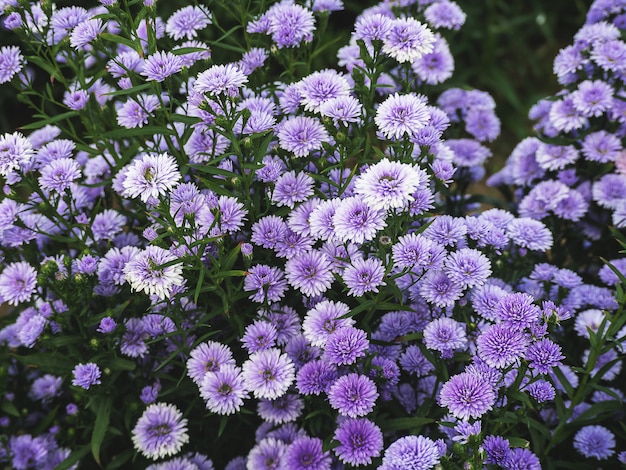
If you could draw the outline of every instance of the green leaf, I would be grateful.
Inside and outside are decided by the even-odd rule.
[[[75,111],[70,111],[63,113],[59,114],[37,121],[22,126],[18,129],[25,130],[33,130],[37,129],[42,128],[47,125],[66,119],[77,116],[79,114]]]
[[[18,410],[12,402],[5,400],[0,404],[0,409],[5,413],[19,418],[20,414]]]
[[[529,448],[529,441],[525,439],[518,437],[507,437],[510,447],[518,447]]]
[[[78,462],[85,456],[89,453],[90,449],[90,445],[85,445],[71,452],[71,453],[65,460],[55,467],[55,470],[66,470],[68,469]]]
[[[127,450],[117,455],[113,456],[110,463],[106,466],[106,470],[113,470],[118,468],[125,464],[132,458],[135,453],[135,449],[127,449]]]
[[[381,427],[384,431],[399,430],[404,430],[409,429],[418,428],[426,424],[429,424],[435,421],[435,420],[431,418],[421,417],[411,417],[407,418],[400,418],[394,419],[381,423]]]
[[[135,370],[136,366],[135,362],[130,360],[118,357],[109,357],[98,361],[100,366],[103,368],[108,368],[112,370],[127,371],[131,371]]]
[[[96,415],[91,441],[91,451],[94,458],[99,465],[100,463],[100,449],[106,435],[107,429],[109,425],[112,406],[112,397],[95,397],[92,401],[94,407],[94,411]]]
[[[137,44],[130,40],[121,36],[109,33],[100,33],[99,36],[102,40],[111,41],[116,43],[125,45],[129,47],[134,50],[137,50]]]
[[[110,139],[114,140],[119,138],[123,138],[139,136],[169,135],[174,135],[174,130],[161,126],[146,126],[146,127],[127,129],[126,128],[113,130],[100,135],[99,137],[103,139]]]
[[[28,366],[33,366],[39,368],[43,371],[56,375],[62,375],[67,374],[72,370],[76,363],[61,355],[52,353],[41,353],[39,354],[33,354],[26,356],[14,355],[13,357],[17,360]]]

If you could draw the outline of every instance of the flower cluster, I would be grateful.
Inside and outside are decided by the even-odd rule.
[[[510,165],[492,180],[530,189],[511,210],[481,207],[468,188],[485,176],[490,143],[501,133],[494,100],[484,91],[443,85],[455,70],[448,40],[465,22],[465,12],[452,0],[376,4],[357,16],[349,43],[337,50],[337,61],[314,70],[331,13],[343,9],[341,0],[280,1],[259,12],[264,4],[184,5],[171,11],[153,2],[102,1],[94,8],[6,2],[3,22],[29,51],[12,46],[0,48],[0,83],[10,81],[42,118],[0,138],[0,170],[5,192],[0,204],[0,300],[8,309],[0,334],[7,384],[0,386],[1,463],[17,468],[136,466],[152,469],[318,469],[363,467],[386,469],[498,465],[504,468],[538,468],[541,459],[574,449],[588,459],[614,458],[619,426],[602,420],[620,408],[624,393],[617,387],[625,329],[615,284],[621,279],[610,267],[579,273],[560,264],[564,243],[547,216],[589,225],[593,203],[618,215],[622,207],[616,171],[605,171],[596,182],[583,181],[574,168],[582,151],[588,161],[618,166],[620,127],[603,124],[617,112],[619,72],[599,50],[608,42],[621,43],[609,22],[591,21],[577,37],[583,64],[560,77],[572,89],[549,102],[553,108],[569,100],[578,120],[567,110],[542,113],[540,128],[552,139],[561,131],[576,142],[564,147],[530,138],[523,143],[526,166],[514,175]],[[582,349],[566,344],[573,336]],[[594,76],[601,69],[612,79]],[[625,262],[613,260],[619,273]]]

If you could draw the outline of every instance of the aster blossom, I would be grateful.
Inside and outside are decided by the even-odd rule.
[[[0,175],[5,177],[15,170],[20,170],[25,168],[31,160],[34,155],[34,151],[31,143],[23,134],[16,132],[12,134],[5,134],[0,137]]]
[[[450,378],[443,386],[439,395],[439,401],[442,406],[446,406],[455,417],[462,420],[466,420],[469,418],[479,418],[488,411],[492,409],[496,399],[496,395],[491,385],[480,376],[466,372],[464,372]]]
[[[230,96],[235,96],[243,85],[248,82],[248,78],[240,69],[236,64],[227,64],[225,65],[214,65],[207,70],[199,74],[194,84],[194,90],[200,93],[216,96],[222,94],[226,94]]]
[[[378,470],[429,470],[439,463],[440,457],[439,449],[434,441],[427,437],[410,435],[400,438],[391,444],[385,451],[382,463]]]
[[[425,127],[428,123],[430,117],[424,96],[413,93],[401,95],[396,93],[386,99],[378,108],[376,112],[375,121],[379,129],[387,139],[399,139],[405,136],[413,136],[417,130]]]
[[[322,149],[322,144],[330,141],[330,136],[322,124],[317,119],[306,116],[295,116],[289,118],[279,126],[278,131],[279,146],[284,149],[291,152],[297,157],[304,157],[308,155],[313,151]]]
[[[383,47],[382,51],[401,63],[406,62],[411,62],[432,51],[435,40],[433,32],[425,25],[410,16],[405,18],[397,18],[392,21],[388,30],[383,38]]]
[[[181,413],[173,404],[159,403],[148,406],[137,422],[132,432],[132,439],[135,449],[139,450],[146,457],[154,460],[168,456],[174,455],[181,451],[182,446],[189,441],[189,436],[187,433],[187,419],[183,418]]]
[[[183,285],[182,268],[182,264],[178,263],[162,266],[168,263],[174,262],[178,258],[166,250],[157,246],[148,246],[145,250],[132,257],[126,264],[124,268],[126,279],[132,288],[137,291],[142,291],[149,295],[155,295],[160,299],[170,298],[173,288]]]
[[[354,419],[347,419],[341,422],[334,433],[334,439],[341,444],[334,448],[334,452],[342,462],[355,466],[371,464],[373,458],[378,457],[383,447],[383,434],[379,427],[370,420],[363,418],[358,418]]]
[[[145,155],[133,163],[127,168],[124,181],[123,180],[124,195],[135,198],[139,197],[143,202],[147,202],[152,199],[157,199],[165,194],[176,186],[182,177],[174,158],[166,153],[160,154],[151,154]]]
[[[250,357],[242,366],[242,371],[245,387],[253,393],[256,398],[276,399],[284,394],[295,379],[295,368],[293,363],[289,357],[276,348],[269,348],[253,353]]]
[[[6,266],[0,275],[0,297],[6,302],[11,305],[17,305],[20,303],[28,301],[36,291],[37,281],[37,274],[34,268],[28,263],[22,261],[20,262],[12,263]]]

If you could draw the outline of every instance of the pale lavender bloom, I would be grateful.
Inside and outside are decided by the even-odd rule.
[[[589,339],[589,330],[596,334],[602,322],[606,319],[606,315],[600,309],[589,309],[578,313],[576,317],[574,328],[578,335]]]
[[[29,301],[36,290],[37,282],[37,274],[34,268],[26,262],[22,261],[8,264],[4,269],[0,275],[0,297],[10,305],[17,305],[23,302]]]
[[[176,40],[186,37],[189,41],[197,36],[197,32],[207,27],[211,22],[211,14],[204,6],[191,6],[191,5],[179,9],[170,16],[165,26],[165,30],[169,37]]]
[[[413,200],[413,194],[417,189],[425,186],[428,181],[428,176],[425,171],[416,166],[389,160],[385,158],[371,166],[356,179],[354,190],[355,194],[374,209],[402,209],[407,208],[409,203]]]
[[[428,437],[409,435],[396,440],[386,449],[382,461],[382,465],[378,467],[378,470],[402,470],[410,468],[417,470],[428,470],[433,468],[438,464],[442,454],[437,444]]]
[[[278,268],[265,265],[256,265],[249,269],[244,282],[244,291],[253,291],[249,298],[257,302],[267,302],[265,301],[276,302],[283,298],[287,287],[283,272]]]
[[[358,258],[353,260],[351,264],[345,268],[341,276],[349,290],[348,295],[359,297],[366,292],[371,292],[378,293],[378,287],[386,285],[384,281],[385,270],[380,259],[376,258],[370,258],[365,260]]]
[[[455,350],[462,350],[466,349],[468,343],[464,324],[458,322],[450,318],[443,317],[432,321],[424,328],[423,335],[424,344],[429,349],[442,352],[442,357],[449,358]]]
[[[433,364],[426,358],[417,345],[409,345],[399,358],[399,364],[405,371],[416,375],[420,377],[428,375],[434,368]]]
[[[151,95],[139,94],[136,99],[130,98],[117,109],[117,122],[121,127],[130,128],[142,127],[149,122],[148,121],[152,114],[160,105],[158,97]]]
[[[300,44],[303,40],[308,42],[312,39],[315,26],[315,20],[311,11],[299,5],[288,2],[281,2],[271,7],[267,13],[269,21],[267,32],[271,35],[273,40],[279,48],[290,47],[294,47]]]
[[[483,445],[486,455],[485,464],[499,465],[501,466],[510,449],[508,440],[500,436],[489,435],[484,438]]]
[[[443,267],[443,263],[446,256],[445,248],[421,234],[410,233],[399,238],[397,242],[392,248],[392,258],[395,266],[401,269],[410,268],[412,273],[420,274],[426,269],[438,270]]]
[[[117,324],[113,318],[107,316],[107,317],[102,318],[96,331],[101,332],[99,333],[107,334],[111,333],[116,329],[117,325]]]
[[[392,19],[390,27],[383,39],[383,46],[382,51],[401,63],[406,62],[411,62],[419,58],[424,54],[432,52],[435,37],[431,30],[425,25],[411,17]]]
[[[27,138],[19,132],[11,134],[6,133],[0,137],[0,176],[7,177],[16,170],[22,170],[27,168],[34,154],[33,147]]]
[[[373,458],[379,456],[383,448],[383,435],[379,427],[370,420],[363,418],[347,419],[342,421],[337,428],[334,434],[334,439],[340,443],[333,450],[341,462],[355,466],[366,465],[371,464]]]
[[[623,72],[626,68],[626,43],[620,39],[611,39],[607,41],[599,41],[593,44],[591,55],[591,59],[604,70],[610,72]]]
[[[554,399],[556,395],[556,391],[551,383],[544,380],[539,380],[530,384],[523,389],[539,403],[543,403],[548,402]]]
[[[574,437],[574,446],[579,453],[588,458],[594,458],[598,460],[604,460],[615,454],[615,438],[613,433],[603,426],[595,425],[588,425],[579,430]]]
[[[487,257],[477,250],[468,248],[463,248],[458,251],[450,254],[445,261],[444,271],[451,280],[459,284],[463,289],[482,285],[491,274],[491,265]]]
[[[489,366],[494,368],[501,369],[513,364],[518,363],[525,353],[527,348],[527,340],[524,334],[521,330],[512,329],[504,323],[498,323],[490,326],[480,334],[476,341],[478,349],[478,356]]]
[[[533,304],[534,299],[531,295],[523,293],[512,293],[504,296],[500,301],[497,308],[498,317],[508,328],[522,330],[529,327],[538,321],[541,314],[541,310],[538,306]]]
[[[197,384],[201,383],[205,375],[210,372],[215,372],[219,370],[224,366],[235,366],[235,362],[231,350],[224,344],[214,341],[208,341],[198,345],[191,351],[190,356],[186,364],[188,376]]]
[[[620,174],[610,173],[603,176],[592,185],[592,194],[593,200],[597,202],[600,206],[610,209],[618,209],[626,199],[626,176]]]
[[[381,13],[370,13],[364,12],[357,20],[355,24],[355,30],[353,34],[354,39],[363,39],[367,44],[374,40],[383,40],[384,38],[389,32],[391,28],[393,18]]]
[[[248,352],[252,353],[273,347],[275,346],[277,337],[277,328],[271,323],[264,320],[256,320],[247,326],[241,339],[242,345]]]
[[[536,160],[540,167],[546,170],[557,170],[562,169],[576,161],[579,157],[579,152],[573,145],[560,145],[540,144],[535,155]]]
[[[62,384],[63,380],[62,377],[58,377],[50,374],[46,374],[34,380],[29,391],[28,396],[35,400],[40,400],[44,403],[48,403],[54,398],[62,394]]]
[[[143,65],[143,59],[135,50],[127,50],[122,52],[117,56],[109,61],[106,67],[112,77],[119,78],[127,76],[129,72],[140,72]]]
[[[578,88],[571,95],[574,106],[584,117],[598,117],[608,110],[612,107],[614,90],[609,84],[601,80],[585,80],[579,84]]]
[[[486,147],[475,140],[471,139],[447,139],[446,144],[453,153],[453,162],[457,167],[474,168],[483,164],[491,155],[491,151]]]
[[[325,102],[331,99],[348,96],[351,88],[349,83],[343,75],[332,69],[326,69],[314,72],[298,82],[298,91],[300,95],[300,104],[303,105],[305,110],[316,113],[320,112],[320,106]]]
[[[314,179],[305,172],[299,172],[291,171],[281,175],[276,181],[271,196],[271,200],[278,206],[286,206],[293,209],[296,203],[306,201],[313,193]]]
[[[147,57],[143,64],[141,75],[145,76],[147,81],[152,81],[163,82],[166,78],[179,72],[184,66],[182,57],[167,51],[159,51]]]
[[[350,374],[339,377],[330,388],[328,392],[328,399],[331,406],[338,411],[340,415],[355,418],[367,415],[373,410],[377,399],[379,395],[377,391],[376,386],[372,380],[366,376],[355,373]]]
[[[320,201],[316,208],[314,208],[310,214],[309,220],[311,236],[317,239],[326,240],[335,240],[335,231],[334,216],[337,209],[342,203],[342,199],[335,198]]]
[[[282,218],[274,215],[269,215],[263,217],[253,224],[252,231],[251,241],[257,245],[265,248],[272,249],[276,246],[277,242],[281,240],[288,232],[289,228]]]
[[[319,108],[320,115],[332,118],[335,125],[336,125],[340,122],[345,124],[358,122],[361,119],[362,107],[361,103],[355,98],[351,96],[339,96],[341,97],[332,98],[322,103]]]
[[[447,215],[443,215],[435,218],[433,222],[423,231],[422,235],[438,243],[443,246],[453,246],[461,244],[467,233],[467,227],[464,218],[458,218]]]
[[[454,304],[463,294],[463,288],[454,282],[442,271],[435,271],[429,270],[425,277],[419,282],[419,293],[423,299],[430,303],[432,303],[439,307],[446,307]]]
[[[126,276],[127,281],[133,290],[138,291],[142,291],[149,295],[155,295],[162,300],[171,296],[176,288],[184,284],[184,280],[182,276],[182,263],[176,263],[163,267],[162,265],[169,263],[178,259],[175,255],[164,249],[157,246],[149,246],[131,258],[126,264],[123,270]]]
[[[424,12],[424,16],[427,22],[435,28],[443,28],[457,30],[465,23],[466,15],[456,2],[447,0],[443,0],[431,4]]]
[[[480,376],[465,372],[463,372],[452,377],[444,384],[439,395],[439,401],[441,405],[447,407],[456,418],[463,420],[470,418],[479,418],[488,411],[492,409],[496,399],[496,395],[491,385]]]
[[[331,268],[331,261],[327,255],[320,251],[313,250],[296,255],[287,261],[285,267],[285,274],[290,285],[299,290],[308,297],[319,295],[329,289],[334,279]]]
[[[239,62],[239,66],[243,73],[247,76],[254,72],[258,68],[262,67],[269,55],[268,51],[262,48],[252,48],[243,54],[242,58]]]
[[[314,0],[311,8],[313,12],[322,12],[326,11],[330,12],[335,11],[339,11],[343,10],[344,6],[343,4],[343,0]]]
[[[550,123],[557,131],[568,132],[582,128],[586,124],[587,120],[580,111],[578,111],[574,105],[573,100],[569,97],[564,98],[564,99],[554,102],[549,112],[549,119]]]
[[[315,150],[321,150],[323,143],[329,142],[330,136],[320,121],[312,117],[304,116],[292,116],[282,123],[278,130],[279,146],[285,150],[291,152],[297,157],[302,157],[306,156]]]
[[[94,385],[101,384],[101,371],[97,364],[91,362],[89,363],[76,365],[73,370],[73,376],[72,385],[81,387],[87,389]]]
[[[528,218],[522,217],[512,221],[507,228],[507,236],[518,246],[535,251],[547,251],[552,247],[553,241],[552,233],[542,222]]]
[[[424,96],[413,93],[402,95],[396,93],[387,98],[377,109],[375,119],[376,124],[385,137],[389,139],[400,139],[404,136],[413,136],[417,130],[424,127],[428,124],[430,117]]]
[[[622,147],[620,139],[617,135],[610,133],[604,130],[600,130],[589,134],[585,137],[582,143],[582,152],[587,160],[605,163],[615,161],[622,150]]]
[[[50,39],[52,44],[57,44],[70,33],[70,31],[81,23],[90,19],[90,15],[86,9],[78,6],[71,6],[58,9],[52,15],[50,19],[51,33],[51,37]]]
[[[189,155],[191,163],[197,164],[207,162],[213,158],[223,155],[230,143],[224,136],[211,129],[197,128],[192,133],[184,147],[185,152]]]
[[[152,199],[157,199],[173,189],[178,183],[182,177],[175,159],[164,152],[163,154],[154,154],[144,155],[136,160],[126,168],[125,173],[126,177],[123,182],[124,192],[125,196],[134,198],[138,197],[145,203]]]
[[[611,266],[624,276],[626,276],[626,258],[622,258],[616,259],[609,260],[610,266],[608,264],[603,266],[598,273],[598,277],[608,286],[612,286],[619,283],[620,279],[616,273],[611,268]]]
[[[431,85],[438,84],[443,82],[452,76],[454,69],[454,59],[449,49],[448,42],[437,34],[435,34],[436,40],[433,46],[433,50],[429,53],[424,54],[420,58],[413,61],[411,67],[417,76],[426,83]]]
[[[248,80],[247,76],[234,64],[230,63],[225,65],[214,65],[207,70],[199,74],[193,86],[194,90],[203,94],[207,93],[213,96],[220,95],[224,93],[230,96],[236,96],[239,90]]]
[[[38,179],[39,184],[44,191],[57,192],[61,193],[70,187],[72,183],[81,177],[81,172],[79,164],[74,159],[68,158],[61,158],[50,162],[41,169],[41,175]]]
[[[132,439],[135,449],[142,453],[145,457],[154,460],[179,453],[183,445],[189,442],[189,436],[187,432],[187,421],[175,405],[163,403],[156,403],[148,406],[137,422],[132,432]]]
[[[247,389],[251,391],[256,398],[276,399],[284,394],[295,379],[295,368],[293,363],[289,357],[276,348],[270,348],[251,354],[249,359],[242,365],[244,383]]]
[[[14,469],[19,470],[26,470],[30,468],[43,468],[47,461],[49,453],[48,444],[44,437],[37,437],[33,438],[30,434],[24,434],[17,436],[12,436],[8,442],[8,450],[11,456],[11,463]]]
[[[253,447],[247,457],[247,469],[264,470],[277,470],[281,467],[281,463],[286,450],[287,446],[283,441],[270,437],[266,437]]]
[[[332,219],[335,231],[336,238],[344,242],[350,242],[359,244],[374,239],[379,231],[386,226],[386,211],[373,208],[360,197],[353,196],[348,198],[342,199],[335,211]]]
[[[502,467],[511,470],[527,470],[536,469],[538,470],[542,467],[538,457],[528,449],[524,448],[511,448],[506,454],[502,463]]]
[[[24,59],[19,48],[16,46],[3,46],[0,50],[0,84],[10,81],[15,75],[21,71],[23,67]]]
[[[98,37],[98,35],[104,31],[104,26],[101,19],[92,18],[78,24],[72,31],[70,38],[70,45],[76,49],[80,49],[87,45]]]
[[[324,347],[330,334],[338,329],[354,325],[355,321],[351,318],[340,318],[347,314],[350,309],[345,303],[325,300],[319,302],[311,309],[306,314],[302,324],[304,337],[314,346]]]
[[[577,71],[583,68],[583,66],[589,61],[583,55],[580,47],[574,45],[570,45],[560,50],[554,61],[553,70],[557,76],[560,84],[566,85],[571,81]]]
[[[214,413],[222,415],[229,415],[238,412],[243,404],[243,399],[248,398],[248,394],[240,368],[230,364],[223,364],[220,368],[214,371],[207,372],[199,384],[200,396],[205,400],[207,409]]]
[[[174,51],[181,49],[198,49],[193,51],[182,54],[178,54],[183,63],[183,67],[191,67],[197,62],[201,60],[208,60],[211,56],[211,51],[209,46],[205,43],[200,41],[194,40],[190,40],[182,43],[176,48],[172,50]]]
[[[496,139],[500,133],[500,121],[497,117],[492,109],[474,108],[469,108],[465,117],[466,124],[465,127],[466,131],[476,138],[479,141],[492,141]]]
[[[282,173],[286,170],[286,166],[284,162],[277,156],[265,156],[261,163],[264,166],[256,171],[255,178],[265,183],[271,182],[275,182]]]

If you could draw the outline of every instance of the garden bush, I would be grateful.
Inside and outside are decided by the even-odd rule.
[[[129,468],[202,470],[503,468],[508,469],[617,467],[626,460],[622,358],[626,334],[624,306],[626,179],[623,139],[626,6],[616,1],[594,1],[580,30],[556,57],[554,69],[562,89],[530,109],[536,132],[518,143],[503,168],[490,176],[485,167],[503,127],[492,95],[455,78],[454,44],[468,18],[461,6],[451,0],[384,2],[359,9],[340,0],[261,2],[234,0],[207,3],[103,0],[91,6],[4,1],[2,22],[14,41],[0,49],[0,79],[29,110],[29,122],[0,136],[0,257],[0,300],[6,312],[0,319],[0,464],[16,469]],[[499,199],[478,190],[484,178],[503,192]],[[335,17],[354,19],[347,29]]]

